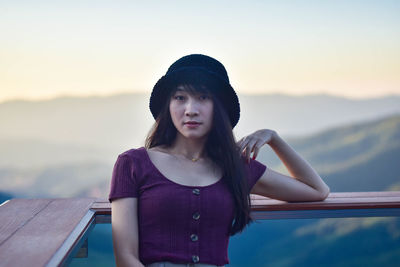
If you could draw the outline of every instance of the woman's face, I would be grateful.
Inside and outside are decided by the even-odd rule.
[[[186,138],[200,139],[206,137],[211,129],[213,120],[213,101],[209,95],[202,93],[197,93],[193,94],[183,90],[184,87],[178,86],[178,89],[172,96],[169,107],[171,118],[179,134]]]

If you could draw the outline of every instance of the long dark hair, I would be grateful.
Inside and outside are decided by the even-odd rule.
[[[187,84],[181,84],[187,93],[204,93],[209,95],[213,101],[214,105],[213,120],[212,126],[205,144],[205,149],[208,157],[222,169],[225,180],[234,199],[235,205],[235,212],[234,221],[231,226],[230,235],[232,236],[239,232],[243,231],[245,227],[253,221],[250,215],[251,205],[247,179],[245,179],[244,161],[241,157],[241,153],[239,148],[236,144],[235,138],[232,130],[232,126],[227,113],[223,107],[221,101],[208,89],[207,85]],[[146,149],[161,145],[168,147],[172,145],[176,137],[177,131],[172,121],[169,109],[170,98],[175,94],[177,88],[173,88],[167,98],[163,107],[147,137],[145,143]]]

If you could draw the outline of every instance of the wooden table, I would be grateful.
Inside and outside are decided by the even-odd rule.
[[[0,266],[16,266],[20,267],[27,266],[62,266],[74,250],[89,226],[96,222],[96,216],[103,217],[103,224],[105,216],[110,221],[111,206],[108,200],[95,198],[60,198],[58,199],[12,199],[0,205]],[[256,195],[251,195],[253,216],[258,219],[321,218],[325,217],[382,216],[400,216],[400,191],[390,191],[386,192],[353,192],[331,193],[324,202],[305,202],[289,203],[275,200]]]

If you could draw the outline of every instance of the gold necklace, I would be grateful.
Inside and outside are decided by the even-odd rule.
[[[178,154],[174,155],[176,154],[171,153],[171,156],[172,154],[175,158],[179,160],[179,159],[176,155],[180,155],[187,159],[192,161],[193,162],[197,162],[200,158],[201,160],[201,157],[195,158],[189,158],[181,154]]]
[[[158,150],[159,151],[163,153],[166,153],[172,155],[177,159],[179,160],[179,159],[176,155],[180,155],[186,158],[187,159],[192,161],[193,162],[197,162],[200,158],[201,160],[201,157],[195,158],[189,158],[181,154],[177,154],[175,155],[175,154],[170,152],[166,152]]]

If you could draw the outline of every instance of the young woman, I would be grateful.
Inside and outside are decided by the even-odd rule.
[[[228,254],[229,237],[242,231],[252,220],[250,216],[250,193],[286,201],[322,201],[329,195],[329,189],[314,169],[281,138],[276,131],[268,129],[259,130],[236,142],[232,131],[239,119],[240,109],[238,98],[230,83],[225,68],[219,61],[205,55],[193,54],[181,58],[171,65],[166,74],[154,86],[150,99],[150,109],[156,121],[148,136],[144,147],[129,150],[119,154],[114,166],[109,197],[112,209],[112,232],[115,257],[117,266],[215,266],[223,266],[229,263]],[[261,147],[266,144],[272,148],[288,169],[292,177],[281,174],[270,169],[255,159]]]

